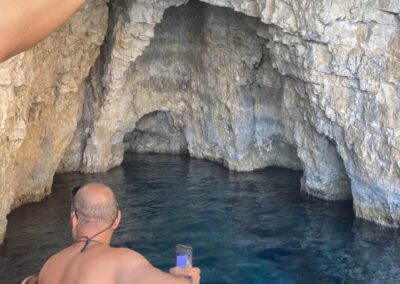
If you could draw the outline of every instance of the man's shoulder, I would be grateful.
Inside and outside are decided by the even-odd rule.
[[[62,258],[67,254],[70,249],[70,247],[67,247],[51,256],[46,262],[45,265],[48,264],[50,264],[60,258]]]
[[[53,269],[55,263],[59,263],[59,260],[64,258],[70,248],[71,247],[68,247],[64,249],[51,256],[44,264],[41,269],[39,274],[42,275],[47,273],[48,271]]]
[[[136,264],[144,263],[148,263],[148,262],[144,256],[143,256],[139,253],[131,249],[127,248],[119,247],[121,248],[112,248],[112,253],[120,258],[121,261],[129,261],[132,263],[138,263]]]
[[[119,279],[131,279],[131,282],[136,276],[141,274],[141,271],[144,271],[152,266],[146,259],[146,258],[137,252],[133,250],[126,248],[113,248],[109,251],[113,254],[107,259],[114,259],[116,260],[115,264],[117,264],[117,274]],[[121,283],[132,283],[130,282],[122,281]]]

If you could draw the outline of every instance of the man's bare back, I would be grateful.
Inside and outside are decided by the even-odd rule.
[[[111,189],[101,184],[90,184],[83,187],[77,195],[77,197],[73,197],[71,219],[72,232],[74,243],[70,246],[51,257],[45,264],[41,270],[38,278],[39,284],[80,284],[112,284],[116,283],[121,284],[129,283],[142,284],[200,284],[200,270],[196,268],[188,268],[184,269],[176,268],[171,269],[169,273],[165,273],[151,265],[143,256],[132,250],[125,248],[113,248],[109,246],[113,232],[118,227],[121,217],[121,213],[118,209],[116,201]]]
[[[162,275],[166,278],[162,283],[177,283],[175,279],[153,267],[143,256],[131,250],[123,248],[113,248],[94,243],[90,245],[84,253],[80,253],[83,243],[76,243],[53,256],[46,263],[39,274],[40,284],[65,283],[103,284],[119,283],[123,284],[127,283],[161,283],[151,281]],[[189,283],[186,280],[181,283]]]

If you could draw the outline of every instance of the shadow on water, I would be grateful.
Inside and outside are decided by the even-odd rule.
[[[129,247],[142,253],[155,265],[165,270],[174,265],[174,247],[177,242],[194,246],[195,264],[202,268],[203,283],[351,283],[356,282],[397,283],[400,278],[400,256],[397,252],[400,240],[397,230],[383,228],[354,218],[351,202],[327,202],[302,195],[299,191],[301,173],[278,168],[271,168],[248,173],[230,172],[218,164],[207,161],[191,159],[185,156],[149,155],[127,155],[123,165],[107,173],[88,175],[76,173],[57,175],[54,180],[53,193],[39,203],[26,205],[10,213],[8,230],[5,242],[0,248],[0,283],[17,283],[26,275],[36,273],[47,258],[71,242],[69,230],[70,188],[91,181],[105,182],[115,189],[124,216],[120,227],[116,232],[112,245]]]

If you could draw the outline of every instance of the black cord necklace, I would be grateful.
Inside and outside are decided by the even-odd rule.
[[[80,251],[82,253],[85,251],[88,246],[90,242],[95,242],[100,244],[104,244],[99,241],[95,240],[94,239],[94,238],[110,229],[113,225],[115,221],[115,219],[108,227],[90,237],[90,238],[86,236],[82,236],[78,238],[78,240],[74,241],[74,243],[83,242],[84,242],[84,246],[83,247]],[[79,240],[80,239],[81,239],[84,238],[84,240]]]

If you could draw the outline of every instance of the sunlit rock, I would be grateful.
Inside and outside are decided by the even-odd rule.
[[[104,1],[93,0],[86,3],[78,13],[69,20],[60,30],[32,49],[11,59],[0,65],[0,159],[1,163],[0,182],[0,241],[4,235],[6,224],[6,216],[11,209],[28,202],[38,201],[50,192],[53,176],[67,147],[70,143],[79,120],[84,96],[84,82],[99,53],[107,28],[108,9]]]
[[[151,4],[148,29],[136,28],[132,17],[138,10],[137,6],[117,15],[119,24],[114,31],[119,41],[130,42],[145,37],[144,43],[125,50],[120,63],[112,62],[120,48],[115,44],[110,45],[104,61],[106,73],[98,80],[106,90],[101,93],[103,103],[95,114],[81,169],[86,172],[103,171],[120,164],[123,158],[123,141],[126,134],[134,131],[134,125],[140,118],[153,111],[170,111],[183,117],[184,130],[190,156],[218,161],[235,170],[250,170],[275,165],[304,170],[301,190],[324,199],[337,200],[353,198],[357,216],[388,225],[399,226],[398,191],[400,186],[398,116],[399,96],[399,26],[397,5],[388,0],[368,3],[357,1],[339,1],[328,3],[317,1],[296,1],[291,4],[281,1],[222,1],[208,1],[213,5],[231,8],[236,11],[208,6],[193,2],[192,9],[183,7],[167,10],[160,25],[154,26],[155,19],[160,22],[160,4]]]
[[[328,1],[301,0],[297,1],[220,0],[194,1],[176,0],[144,1],[111,1],[109,18],[104,1],[91,1],[60,31],[35,48],[0,65],[0,148],[1,156],[0,227],[5,229],[6,217],[10,209],[30,201],[38,200],[49,192],[54,172],[78,171],[87,172],[106,171],[121,164],[125,151],[175,153],[188,152],[193,157],[204,158],[220,162],[232,170],[248,171],[269,166],[277,166],[303,170],[302,190],[320,198],[332,200],[353,199],[356,216],[391,226],[400,226],[400,6],[395,0],[369,1],[352,0]],[[99,57],[99,46],[104,43]]]

